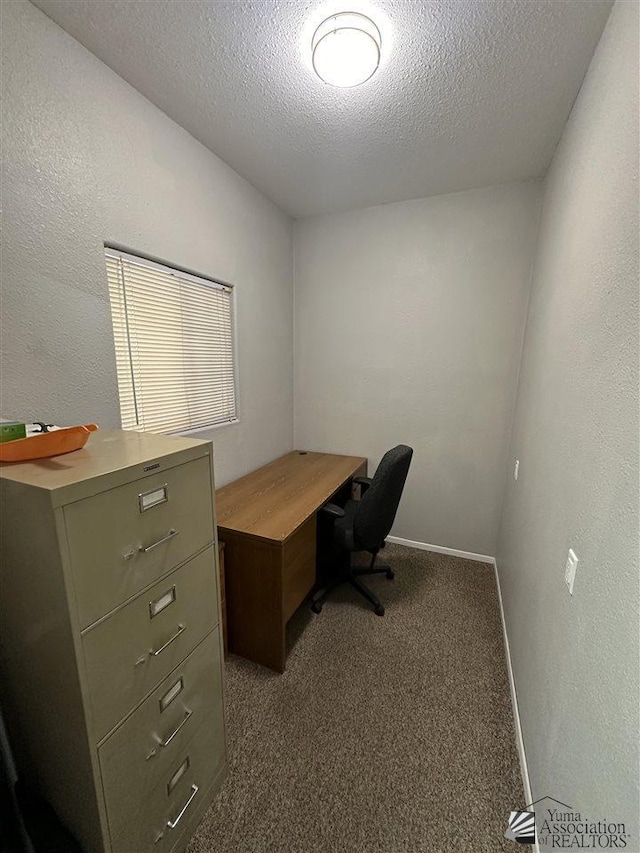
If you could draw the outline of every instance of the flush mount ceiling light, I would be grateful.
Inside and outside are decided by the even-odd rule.
[[[312,41],[312,62],[315,71],[324,82],[337,87],[352,87],[362,84],[372,76],[378,67],[380,59],[381,37],[379,29],[371,19],[359,13],[343,12],[332,16],[321,23],[315,32]]]

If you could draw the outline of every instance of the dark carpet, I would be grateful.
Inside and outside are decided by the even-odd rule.
[[[302,607],[290,624],[287,671],[282,677],[232,655],[226,665],[230,769],[228,778],[188,848],[188,853],[383,853],[514,852],[514,843],[503,838],[509,811],[523,806],[523,799],[493,566],[389,544],[381,556],[397,571],[394,582],[380,576],[365,579],[386,605],[386,615],[379,619],[347,585],[334,593],[318,617]]]

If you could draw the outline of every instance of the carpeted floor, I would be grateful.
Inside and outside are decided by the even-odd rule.
[[[366,580],[387,606],[385,618],[376,617],[349,586],[335,592],[318,617],[303,607],[289,624],[289,653],[286,672],[282,677],[232,655],[226,664],[230,768],[227,781],[193,838],[187,853],[417,853],[514,852],[515,844],[502,838],[510,810],[524,805],[517,754],[493,567],[390,544],[381,555],[397,571],[394,582],[380,576]]]

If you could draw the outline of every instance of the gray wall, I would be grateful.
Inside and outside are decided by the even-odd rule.
[[[404,441],[415,448],[414,460],[393,532],[399,537],[484,554],[495,555],[495,550],[539,208],[540,184],[521,183],[301,220],[295,223],[295,442],[298,447],[367,455],[373,468],[389,447]]]
[[[498,551],[498,562],[524,736],[534,799],[550,794],[593,818],[629,822],[632,835],[627,849],[638,851],[638,404],[638,4],[618,3],[614,8],[547,177],[511,451],[520,461],[519,480],[509,477]],[[572,598],[562,580],[570,546],[580,559]]]
[[[238,309],[239,409],[241,423],[197,435],[215,439],[217,482],[223,483],[292,449],[292,266],[291,223],[278,209],[26,0],[2,4],[4,209],[2,334],[3,374],[1,413],[4,417],[44,419],[63,424],[94,421],[103,426],[120,426],[115,363],[102,242],[113,242],[236,285]]]

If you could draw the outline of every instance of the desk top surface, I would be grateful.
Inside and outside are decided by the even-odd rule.
[[[367,462],[366,458],[323,453],[293,451],[225,486],[216,491],[217,524],[221,531],[228,530],[272,541],[283,542],[320,507]]]

